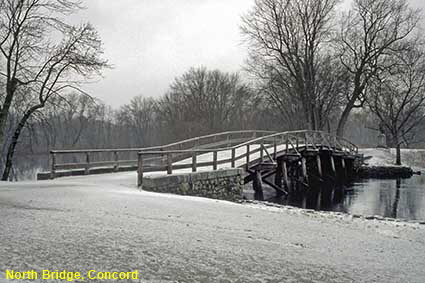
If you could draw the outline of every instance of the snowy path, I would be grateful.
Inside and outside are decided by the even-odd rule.
[[[200,198],[151,193],[135,190],[135,172],[129,173],[63,178],[57,180],[14,184],[0,183],[0,282],[20,282],[4,280],[4,270],[9,269],[24,271],[31,269],[54,269],[85,272],[91,269],[107,271],[131,271],[138,268],[141,278],[140,282],[154,283],[161,282],[239,282],[243,283],[266,282],[425,282],[425,225],[353,219],[349,216],[311,212],[298,209],[282,209],[251,204],[239,204]]]

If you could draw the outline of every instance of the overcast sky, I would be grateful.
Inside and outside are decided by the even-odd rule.
[[[102,100],[115,108],[129,101],[133,97],[137,95],[150,96],[159,96],[166,92],[170,83],[177,77],[181,75],[191,67],[205,66],[209,68],[217,68],[224,71],[236,72],[240,70],[246,56],[246,49],[243,45],[239,28],[241,15],[245,14],[253,5],[254,0],[122,0],[118,1],[94,0],[85,0],[86,9],[78,15],[79,20],[91,22],[99,32],[104,44],[105,56],[114,67],[110,70],[106,70],[102,79],[85,87],[92,95]],[[411,2],[422,3],[424,0],[411,0]]]

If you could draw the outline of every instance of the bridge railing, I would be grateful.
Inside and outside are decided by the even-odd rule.
[[[336,137],[325,132],[304,130],[302,131],[291,131],[279,133],[275,133],[253,139],[228,147],[206,149],[176,150],[143,150],[138,153],[138,185],[141,186],[144,172],[166,171],[168,174],[172,174],[174,170],[189,169],[193,172],[197,172],[198,168],[208,168],[216,171],[219,165],[225,164],[229,167],[248,167],[253,163],[264,160],[266,158],[273,161],[279,153],[292,153],[300,156],[300,150],[330,150],[340,152],[343,154],[353,155],[358,153],[358,149],[356,145],[343,138]],[[153,164],[152,160],[161,161]],[[186,157],[186,160],[182,159],[182,155]]]
[[[166,145],[141,148],[102,149],[61,150],[50,150],[50,161],[51,165],[50,172],[50,178],[52,179],[56,177],[58,171],[63,170],[83,170],[85,174],[90,174],[90,170],[94,168],[108,168],[112,171],[118,171],[123,168],[136,170],[138,164],[137,153],[143,151],[160,151],[179,150],[181,153],[174,156],[174,160],[185,159],[188,155],[183,151],[190,149],[207,149],[231,146],[237,144],[259,137],[269,135],[275,132],[269,131],[246,130],[242,131],[230,131],[202,136],[188,139]],[[153,156],[147,161],[153,164],[158,164],[162,162],[161,158],[157,156]]]

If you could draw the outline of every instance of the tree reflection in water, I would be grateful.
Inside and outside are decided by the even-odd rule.
[[[301,185],[292,186],[290,196],[276,197],[273,190],[264,190],[264,196],[265,200],[281,204],[316,210],[345,212],[350,214],[371,215],[377,215],[385,217],[406,219],[411,220],[425,220],[425,176],[413,176],[411,179],[363,180],[347,186],[340,184],[327,183],[313,188],[306,188]]]

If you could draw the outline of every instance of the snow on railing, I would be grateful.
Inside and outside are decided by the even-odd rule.
[[[52,179],[56,177],[56,172],[60,170],[84,170],[84,174],[90,174],[90,169],[95,168],[111,168],[111,171],[119,171],[121,167],[137,168],[137,153],[141,151],[158,151],[177,150],[200,149],[216,148],[225,146],[229,146],[274,133],[273,131],[250,130],[245,130],[241,131],[230,131],[202,136],[188,139],[181,141],[165,145],[141,148],[102,149],[61,150],[50,150],[50,160],[51,164],[50,177]],[[185,159],[185,154],[180,157]],[[153,162],[156,160],[150,160]]]
[[[248,168],[252,162],[259,162],[263,161],[265,152],[268,158],[272,160],[276,158],[279,153],[286,154],[292,153],[301,156],[300,150],[328,150],[341,152],[348,155],[354,155],[358,153],[358,147],[345,139],[337,137],[325,132],[317,131],[301,130],[303,131],[289,131],[280,133],[276,133],[256,138],[228,147],[209,149],[173,150],[143,150],[138,153],[138,185],[142,186],[143,176],[144,172],[165,171],[170,175],[175,170],[191,168],[194,173],[200,168],[205,168],[215,170],[221,165],[226,165],[223,167],[244,167]],[[269,153],[269,149],[273,151],[273,156]],[[152,163],[151,160],[156,160],[156,163]]]

